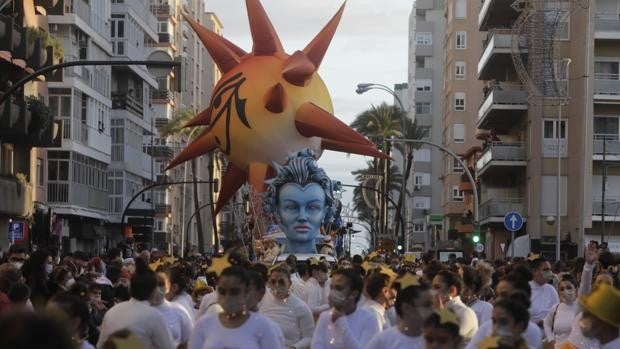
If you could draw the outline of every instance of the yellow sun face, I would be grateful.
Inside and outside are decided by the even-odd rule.
[[[324,149],[374,156],[384,156],[372,143],[333,116],[333,106],[327,88],[316,72],[334,35],[344,9],[344,5],[314,39],[302,50],[289,55],[285,53],[276,33],[263,8],[258,0],[246,0],[251,31],[254,44],[252,52],[248,53],[222,37],[210,31],[187,16],[185,18],[196,32],[223,74],[213,91],[209,106],[186,126],[207,126],[207,130],[178,155],[170,164],[169,168],[219,148],[229,159],[229,164],[218,199],[217,212],[232,197],[240,186],[247,181],[258,191],[263,191],[265,179],[270,178],[271,164],[284,162],[289,154],[308,148],[313,149],[318,157]]]

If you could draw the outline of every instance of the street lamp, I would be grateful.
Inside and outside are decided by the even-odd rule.
[[[561,260],[560,256],[561,234],[561,206],[560,202],[561,198],[561,154],[560,150],[561,146],[561,121],[562,107],[565,101],[563,99],[560,95],[558,110],[556,130],[557,142],[557,187],[556,185],[557,193],[556,216],[556,260],[559,261]],[[566,76],[568,79],[569,73],[569,67],[572,61],[569,57],[566,62]],[[564,126],[564,132],[567,132],[567,128]],[[565,92],[568,94],[568,91]]]

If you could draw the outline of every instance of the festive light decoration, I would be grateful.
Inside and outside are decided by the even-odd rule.
[[[418,276],[408,272],[401,277],[394,281],[400,285],[400,291],[404,290],[409,287],[416,286],[420,286],[420,279]]]
[[[246,181],[257,191],[264,192],[264,181],[272,175],[271,163],[285,163],[288,154],[307,148],[311,149],[319,156],[322,149],[379,157],[388,157],[377,149],[373,143],[333,116],[333,106],[327,89],[317,72],[332,39],[344,10],[344,4],[329,22],[305,48],[290,55],[285,53],[277,34],[259,0],[246,0],[246,4],[253,43],[252,51],[248,53],[226,39],[204,27],[188,16],[184,17],[196,33],[223,74],[214,89],[209,106],[188,123],[190,127],[207,126],[205,131],[186,148],[169,164],[168,169],[219,148],[228,157],[229,163],[216,204],[217,213]]]
[[[219,277],[224,270],[232,265],[229,260],[229,255],[227,252],[225,255],[221,257],[217,257],[213,258],[212,264],[207,270],[207,272],[213,272]]]

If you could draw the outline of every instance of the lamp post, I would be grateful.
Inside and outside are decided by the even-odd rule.
[[[557,261],[561,260],[560,256],[561,232],[561,206],[560,202],[561,198],[561,151],[560,152],[561,144],[561,121],[562,107],[565,101],[561,95],[560,98],[558,109],[556,132],[557,140],[557,183],[556,191],[557,189],[556,218],[556,259]],[[572,59],[567,59],[566,70],[566,75],[568,79],[568,70]],[[564,129],[565,134],[567,132],[566,127]]]
[[[182,234],[181,249],[181,255],[182,259],[184,257],[185,243],[185,235],[189,236],[189,234],[190,224],[192,220],[199,212],[201,210],[204,208],[214,205],[214,203],[208,203],[201,206],[195,211],[191,214],[187,222],[186,228],[185,230],[186,234]],[[199,252],[201,251],[200,249]]]
[[[390,94],[394,97],[403,113],[406,113],[403,103],[394,90],[385,85],[377,83],[359,83],[357,86],[356,93],[360,95],[373,89],[376,89],[384,91]],[[385,162],[384,171],[385,179],[383,185],[383,189],[386,193],[388,191],[389,175],[389,165],[387,159]],[[384,220],[385,230],[387,233],[387,203],[383,199],[382,206],[382,216]],[[405,184],[405,174],[403,173],[403,176],[399,200],[401,200],[404,204],[404,196],[406,191]],[[401,130],[405,131],[405,121],[403,116],[400,120],[401,124]],[[405,228],[401,221],[401,233],[404,238],[405,232]],[[389,143],[385,139],[387,154],[389,155]],[[403,155],[403,171],[405,170],[404,153]],[[397,205],[395,209],[399,209]]]

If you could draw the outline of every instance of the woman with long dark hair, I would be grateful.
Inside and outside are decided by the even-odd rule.
[[[66,292],[63,292],[56,295],[51,298],[47,306],[48,311],[61,314],[66,319],[66,323],[70,325],[69,328],[73,340],[80,349],[94,349],[94,346],[88,342],[89,326],[89,311],[87,303],[79,297]]]
[[[47,302],[52,295],[48,287],[48,283],[49,277],[53,270],[53,264],[51,254],[46,249],[41,249],[32,253],[30,259],[26,261],[22,269],[24,278],[31,289],[31,301],[35,310],[40,310],[45,308]]]

